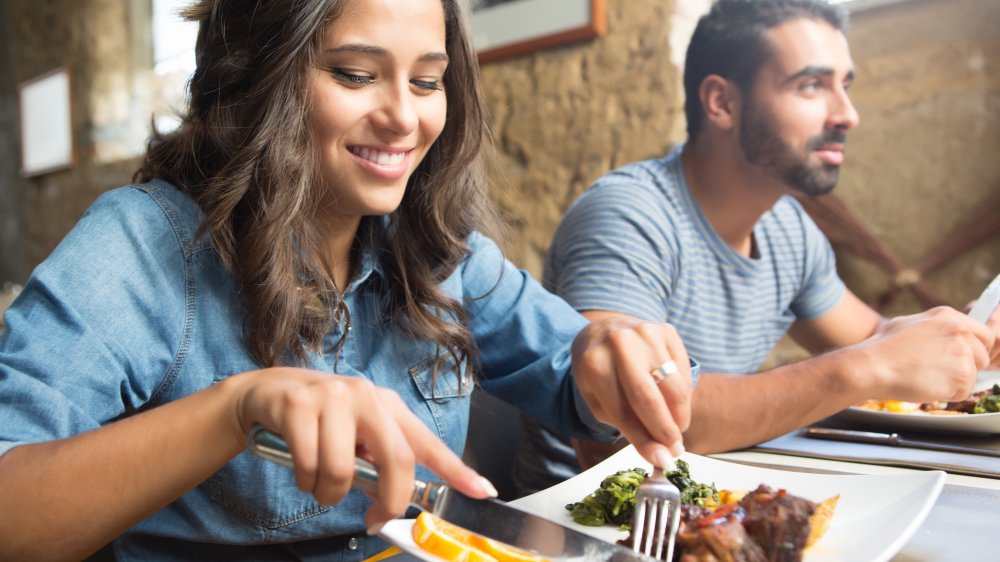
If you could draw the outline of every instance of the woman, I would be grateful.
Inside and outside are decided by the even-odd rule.
[[[6,317],[8,330],[0,344],[0,469],[2,559],[81,558],[100,549],[121,559],[364,559],[386,546],[368,535],[405,510],[414,477],[441,478],[474,498],[495,495],[490,484],[461,462],[473,374],[484,388],[564,430],[583,435],[610,435],[615,428],[659,464],[680,451],[692,382],[685,352],[670,326],[642,323],[590,324],[507,262],[483,232],[493,224],[479,161],[486,130],[476,64],[458,0],[201,0],[187,14],[201,23],[189,107],[180,130],[152,141],[135,184],[104,194],[31,279]],[[258,423],[284,435],[296,460],[294,473],[244,453],[247,431]],[[350,491],[354,455],[365,456],[382,469],[377,499]],[[683,367],[679,376],[651,377],[650,371],[672,359]]]

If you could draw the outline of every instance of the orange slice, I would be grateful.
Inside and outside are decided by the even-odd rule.
[[[537,555],[527,552],[497,541],[473,534],[471,538],[471,544],[481,550],[493,556],[500,562],[550,562],[546,559],[542,558]]]
[[[438,518],[426,512],[421,512],[414,523],[412,530],[413,541],[424,550],[450,561],[459,562],[498,562],[497,558],[477,548],[470,543],[472,533]]]

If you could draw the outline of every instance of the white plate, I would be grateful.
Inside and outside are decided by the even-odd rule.
[[[378,535],[385,540],[397,546],[410,555],[409,560],[414,558],[428,562],[448,562],[442,558],[432,554],[422,549],[413,541],[412,534],[413,519],[398,519],[387,522]],[[391,562],[396,562],[397,557],[388,558]]]
[[[694,481],[715,483],[719,489],[751,490],[763,483],[776,489],[783,488],[794,494],[816,502],[841,494],[828,533],[804,554],[806,562],[861,561],[881,562],[890,559],[916,531],[925,519],[945,483],[945,472],[925,471],[883,475],[833,475],[784,471],[742,465],[686,453],[682,458],[689,463]],[[595,490],[605,477],[619,470],[641,467],[649,471],[652,467],[630,446],[585,472],[551,488],[512,502],[517,507],[611,542],[625,538],[626,534],[612,527],[591,527],[575,524],[566,508],[566,504],[578,501]],[[422,551],[413,542],[411,536],[412,520],[395,520],[384,526],[381,536],[422,560],[436,562],[442,559]]]
[[[861,424],[873,428],[885,430],[906,430],[924,432],[963,434],[1000,434],[1000,413],[957,415],[936,415],[919,412],[911,413],[898,413],[874,410],[856,407],[850,407],[836,414],[836,418],[847,422]],[[977,392],[1000,382],[1000,371],[981,371],[974,388]]]

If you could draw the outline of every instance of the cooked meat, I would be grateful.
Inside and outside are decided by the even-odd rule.
[[[727,504],[713,510],[687,504],[681,504],[681,522],[676,541],[674,560],[681,562],[772,562],[801,561],[811,527],[810,518],[816,508],[815,504],[805,499],[789,494],[784,490],[775,491],[762,483],[755,491],[749,493],[737,504]],[[635,537],[631,535],[620,543],[630,548]]]
[[[810,530],[810,517],[815,510],[815,503],[790,494],[783,490],[776,491],[763,484],[743,498],[739,504],[745,512],[742,523],[748,535],[763,548],[766,554],[765,560],[772,562],[787,562],[800,561]]]
[[[749,537],[740,521],[742,513],[739,505],[731,504],[718,509],[716,512],[685,520],[677,536],[677,548],[680,553],[680,562],[763,562],[767,560],[764,550]]]

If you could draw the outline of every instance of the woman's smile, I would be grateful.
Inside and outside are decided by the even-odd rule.
[[[398,179],[408,173],[410,165],[410,149],[397,149],[362,146],[349,146],[348,150],[354,157],[361,169],[376,176],[388,179]]]

